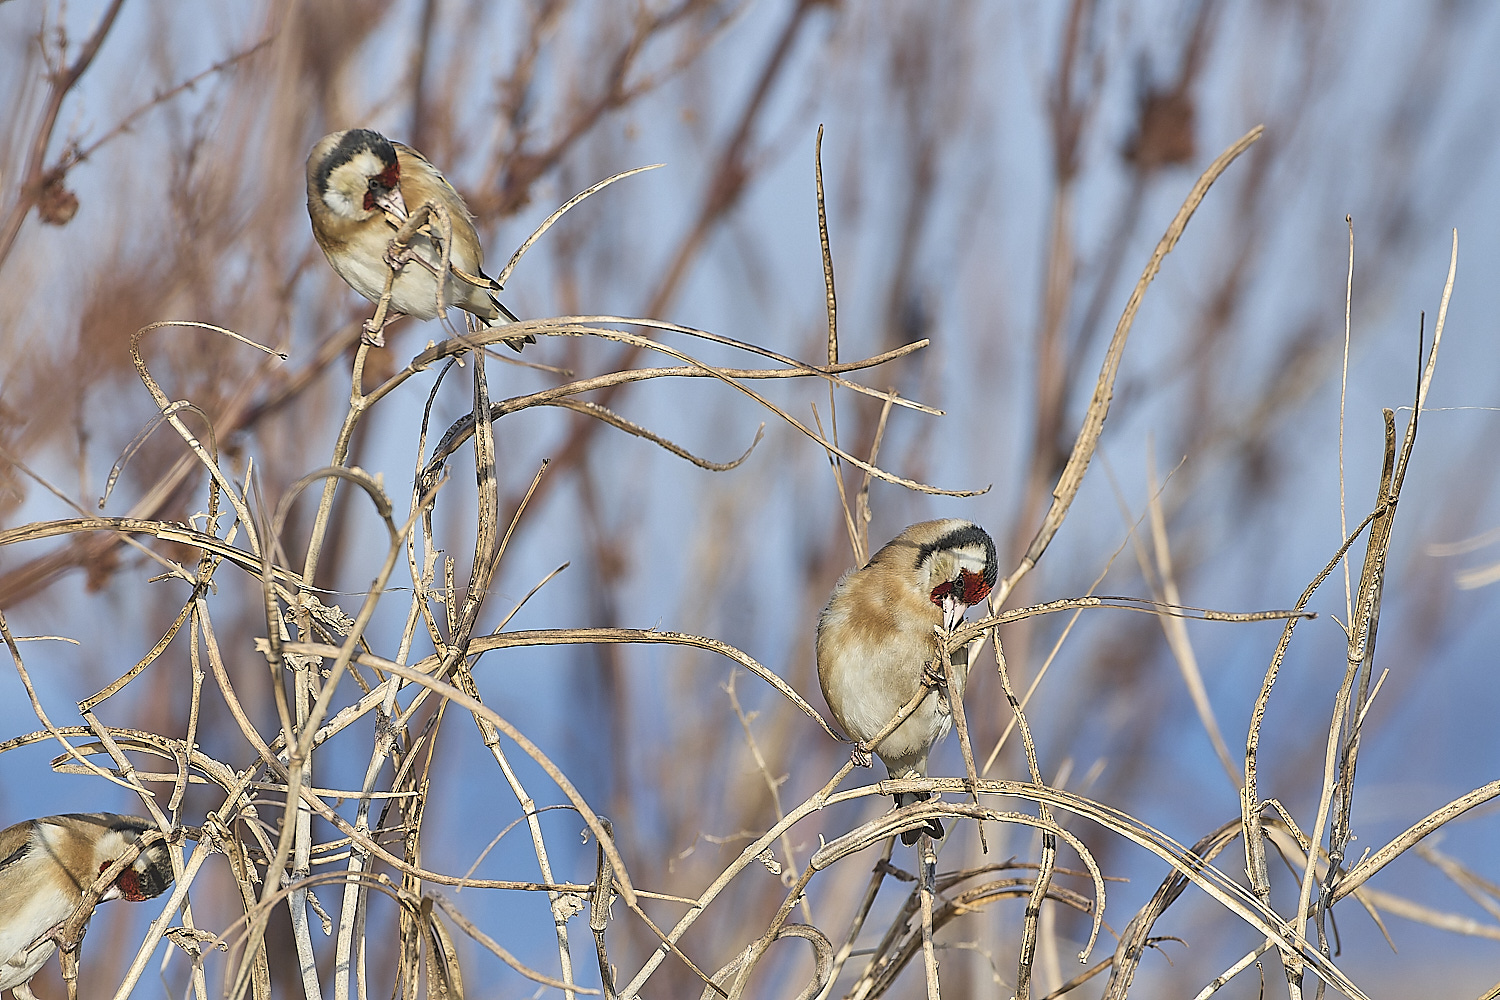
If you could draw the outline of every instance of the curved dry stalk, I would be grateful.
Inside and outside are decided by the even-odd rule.
[[[857,997],[884,996],[907,965],[923,950],[927,937],[925,923],[911,927],[911,915],[920,908],[920,901],[913,898],[917,890],[913,890],[886,937],[874,950],[867,969],[846,995]],[[1024,899],[1032,893],[1032,881],[1024,878],[994,880],[934,901],[931,922],[934,933],[950,923],[990,903],[1006,899]],[[1092,912],[1091,901],[1078,893],[1054,885],[1048,889],[1048,899],[1084,914]],[[1056,998],[1107,968],[1110,960],[1106,959],[1049,997]],[[972,870],[939,880],[938,890],[943,891],[963,880],[981,874],[983,870]]]
[[[139,785],[119,778],[99,768],[79,753],[52,722],[41,703],[22,660],[16,643],[10,632],[4,612],[0,609],[0,634],[10,654],[18,676],[26,690],[33,712],[44,726],[49,737],[56,740],[64,748],[68,755],[93,774],[140,795],[144,798],[152,794]],[[4,747],[9,748],[14,741],[10,741]]]
[[[1056,861],[1056,832],[1049,828],[1054,825],[1050,811],[1045,804],[1039,804],[1038,817],[1042,833],[1041,858],[1036,879],[1023,916],[1023,927],[1018,964],[1017,987],[1017,1000],[1028,1000],[1042,904],[1048,893]],[[1045,786],[1039,767],[1035,745],[1023,709],[1012,685],[999,633],[997,628],[993,634],[994,654],[1003,691],[1021,737],[1032,783],[1039,788]],[[1099,893],[1094,927],[1089,944],[1079,958],[1084,961],[1097,936],[1104,903],[1102,878],[1096,874]],[[1084,857],[1091,870],[1095,870],[1091,857]],[[973,796],[978,805],[978,791]],[[972,772],[969,781],[976,783]]]
[[[1053,491],[1053,501],[1025,554],[1014,571],[1000,582],[988,599],[992,615],[999,610],[1019,580],[1036,565],[1065,518],[1095,451],[1112,399],[1114,384],[1128,336],[1146,290],[1158,273],[1163,259],[1175,246],[1192,216],[1212,185],[1227,167],[1264,134],[1264,126],[1257,125],[1220,154],[1201,174],[1152,254],[1126,305],[1107,350],[1086,415],[1066,464]]]
[[[122,689],[161,655],[190,616],[195,600],[203,594],[195,587],[194,592],[177,616],[172,624],[147,653],[122,675],[99,691],[78,703],[80,712],[87,712]]]
[[[801,938],[808,941],[814,952],[815,968],[813,978],[803,990],[797,994],[796,1000],[812,1000],[830,985],[833,966],[833,951],[831,943],[821,932],[811,925],[801,924],[781,925],[773,940],[791,937]],[[722,984],[743,967],[750,954],[748,949],[720,969],[712,978],[711,985],[702,992],[701,1000],[708,1000],[717,993],[722,993]]]
[[[720,472],[732,470],[746,461],[763,437],[765,424],[760,425],[751,443],[739,457],[724,463],[713,462],[695,455],[684,448],[604,407],[588,401],[560,399],[541,404],[569,409],[601,421],[626,433],[644,439],[701,468],[711,471]]]
[[[740,383],[728,370],[709,365],[687,354],[648,338],[582,324],[611,322],[650,326],[660,329],[693,334],[717,341],[727,339],[710,337],[701,332],[656,321],[605,316],[547,320],[545,325],[519,324],[555,336],[591,336],[661,353],[685,362],[705,376],[716,378],[751,398],[820,446],[877,478],[919,492],[948,496],[965,497],[981,495],[988,490],[947,490],[899,477],[852,456],[810,429],[768,398]],[[891,400],[899,405],[911,403],[893,394],[882,393],[846,382],[815,367],[736,343],[730,343],[797,366],[806,375],[823,377],[878,398]],[[428,466],[427,474],[431,475],[467,435],[461,420],[444,437]],[[467,339],[471,344],[484,345],[500,339],[493,330],[477,331]],[[429,350],[435,360],[451,349],[447,344]]]
[[[1245,828],[1246,867],[1252,889],[1261,900],[1269,905],[1270,886],[1261,834],[1260,801],[1257,788],[1257,768],[1260,731],[1269,703],[1270,694],[1276,681],[1298,617],[1292,616],[1288,620],[1274,652],[1252,710],[1246,746],[1245,767],[1245,782],[1241,791],[1242,822]],[[1299,611],[1304,608],[1321,584],[1333,573],[1348,550],[1367,526],[1384,513],[1383,504],[1365,517],[1346,538],[1335,554],[1304,591],[1295,607]]]
[[[513,339],[521,333],[539,333],[558,336],[578,336],[600,331],[589,325],[606,323],[646,327],[676,333],[741,350],[785,364],[783,369],[736,369],[724,367],[709,369],[703,365],[657,368],[629,368],[573,383],[576,392],[680,373],[683,377],[718,377],[718,373],[749,379],[803,377],[819,377],[855,392],[934,416],[945,415],[940,409],[840,378],[840,373],[865,369],[912,353],[931,345],[925,338],[860,361],[822,366],[816,366],[759,346],[661,320],[603,315],[559,317],[531,320],[473,332],[426,348],[366,397],[369,404],[381,399],[414,375],[438,361],[462,355],[469,350]],[[658,341],[645,340],[642,344],[658,347]]]
[[[1133,916],[1120,938],[1113,955],[1111,973],[1104,992],[1104,1000],[1124,1000],[1133,981],[1134,974],[1151,940],[1150,933],[1155,923],[1181,894],[1188,884],[1188,878],[1174,867],[1147,904]],[[1243,828],[1239,820],[1225,823],[1192,846],[1191,853],[1207,865],[1239,835]]]
[[[855,943],[889,869],[889,862],[894,850],[895,838],[891,837],[885,843],[881,855],[873,865],[870,879],[860,905],[856,910],[843,944],[835,956],[827,984],[817,1000],[827,1000],[844,965],[853,952]]]
[[[720,640],[683,633],[653,630],[615,628],[585,628],[581,629],[525,630],[485,636],[471,640],[468,653],[475,654],[510,647],[604,642],[639,643],[660,643],[695,646],[730,658],[773,687],[822,728],[832,738],[842,741],[818,712],[780,677],[743,652]],[[413,666],[415,670],[433,669],[441,657],[427,657]],[[360,662],[373,666],[384,661],[361,657]]]
[[[449,900],[439,894],[433,893],[425,897],[443,910],[463,932],[499,958],[514,970],[526,978],[542,985],[583,995],[601,995],[600,990],[580,986],[550,977],[523,964],[510,952],[468,920]]]
[[[573,381],[563,385],[500,401],[492,405],[491,412],[494,419],[532,406],[549,404],[556,400],[590,391],[609,389],[621,385],[664,377],[709,378],[714,375],[695,366],[682,366],[626,369]],[[928,341],[922,340],[858,361],[817,368],[818,373],[827,375],[866,369],[904,356],[927,345]],[[448,429],[434,453],[433,463],[454,453],[473,433],[473,414],[468,414],[457,421]],[[719,368],[720,372],[735,378],[753,380],[809,377],[808,373],[796,368],[764,369]],[[887,395],[885,403],[893,406],[900,397]],[[924,407],[923,411],[942,416],[942,411]],[[849,382],[846,387],[873,392]]]
[[[996,626],[1009,624],[1029,618],[1063,611],[1104,608],[1197,620],[1242,623],[1290,619],[1313,619],[1317,614],[1300,608],[1245,612],[1228,612],[1183,605],[1174,605],[1145,598],[1114,595],[1089,595],[1082,597],[1061,599],[1002,612],[964,624],[953,630],[948,639],[950,648],[969,643]]]
[[[137,373],[162,415],[194,453],[228,498],[247,534],[247,539],[252,552],[258,552],[260,547],[255,531],[255,526],[243,499],[232,483],[219,467],[216,453],[207,451],[176,415],[176,409],[149,371],[141,353],[141,342],[148,333],[171,327],[188,329],[207,330],[284,360],[286,356],[223,327],[196,321],[164,321],[143,326],[131,336],[130,355]],[[208,422],[212,434],[212,420]]]
[[[655,163],[625,170],[602,180],[575,195],[549,215],[517,249],[495,279],[495,284],[501,290],[526,251],[539,240],[544,233],[570,210],[591,196],[616,182],[638,174],[665,166],[663,163]]]
[[[186,410],[197,415],[203,420],[209,435],[209,451],[217,454],[217,445],[214,439],[214,431],[210,417],[200,408],[186,400],[177,400],[161,411],[127,443],[111,468],[98,503],[98,510],[104,508],[120,476],[130,461],[157,428],[167,422],[168,417],[180,410]]]
[[[215,536],[176,522],[126,517],[91,517],[32,522],[12,529],[0,530],[0,546],[82,532],[111,531],[151,535],[164,541],[175,542],[209,552],[253,574],[259,574],[262,568],[259,557],[231,545]],[[304,586],[300,575],[273,563],[269,569],[283,599],[291,600],[291,588]]]
[[[976,784],[980,792],[1024,799],[1067,811],[1099,825],[1162,859],[1229,911],[1262,934],[1275,939],[1279,947],[1292,947],[1283,919],[1232,878],[1202,860],[1166,834],[1116,808],[1061,789],[1024,782],[982,779]],[[966,778],[927,778],[887,781],[830,795],[818,803],[820,808],[865,796],[917,791],[969,794],[970,787]],[[886,835],[913,819],[948,815],[978,817],[975,807],[966,803],[930,801],[904,808],[899,819],[893,813],[884,819]],[[1304,945],[1299,953],[1317,975],[1355,1000],[1368,1000],[1365,994],[1331,960]],[[1015,822],[1036,826],[1036,817],[1016,814]],[[799,815],[794,809],[788,816]]]
[[[979,496],[988,491],[989,485],[980,490],[947,490],[897,476],[863,461],[848,453],[810,429],[772,401],[719,369],[650,339],[616,332],[586,327],[577,327],[553,331],[564,335],[593,336],[663,353],[689,363],[751,398],[820,446],[847,462],[884,481],[918,492],[944,496],[963,497]],[[899,397],[867,390],[868,394],[899,402]],[[809,376],[816,371],[811,366],[806,366]],[[609,317],[600,317],[601,321],[611,321]],[[630,322],[616,317],[613,321]],[[670,328],[657,323],[660,328]]]
[[[1354,892],[1371,877],[1400,855],[1443,826],[1469,810],[1500,796],[1500,779],[1480,787],[1444,805],[1362,860],[1344,875],[1333,888],[1330,902],[1336,902]]]

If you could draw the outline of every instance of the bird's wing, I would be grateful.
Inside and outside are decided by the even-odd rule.
[[[29,820],[12,826],[0,831],[0,870],[15,862],[24,855],[34,829],[35,821]]]

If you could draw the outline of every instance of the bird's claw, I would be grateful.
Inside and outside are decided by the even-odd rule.
[[[384,256],[385,263],[394,271],[398,272],[403,269],[406,264],[417,258],[414,252],[409,246],[398,245],[393,241],[388,247]]]
[[[858,747],[851,749],[851,759],[854,764],[859,767],[873,767],[873,757],[871,753]]]
[[[362,325],[362,341],[373,347],[384,347],[383,326],[378,328],[373,325],[373,318],[365,321]]]
[[[945,673],[941,670],[937,662],[925,664],[922,674],[922,680],[925,685],[931,688],[942,688],[946,686],[947,681]]]

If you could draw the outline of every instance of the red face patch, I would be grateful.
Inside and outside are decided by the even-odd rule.
[[[971,607],[976,605],[988,595],[991,589],[983,575],[966,570],[962,570],[960,574],[959,583],[961,590],[963,603]]]
[[[117,878],[115,884],[119,889],[123,898],[130,901],[143,901],[149,898],[143,891],[140,875],[134,868],[126,868]],[[107,861],[102,863],[99,868],[100,874],[114,862]]]
[[[378,192],[392,190],[398,187],[400,176],[398,163],[393,162],[385,170],[371,178],[364,200],[364,209],[373,210],[377,207],[376,198]]]
[[[958,579],[941,583],[931,591],[930,598],[931,602],[940,606],[949,595],[953,594],[959,602],[969,607],[975,606],[987,596],[991,589],[983,575],[967,570],[961,570]]]
[[[126,869],[117,881],[124,899],[131,901],[142,901],[149,898],[143,889],[139,873],[132,869]]]

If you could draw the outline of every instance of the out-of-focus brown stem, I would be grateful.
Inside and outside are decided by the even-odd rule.
[[[83,45],[72,65],[55,73],[50,82],[46,102],[27,157],[25,174],[17,191],[16,198],[0,224],[0,267],[6,261],[28,212],[37,202],[48,179],[44,165],[46,153],[54,131],[63,101],[92,63],[123,5],[123,0],[112,0],[95,30]]]

